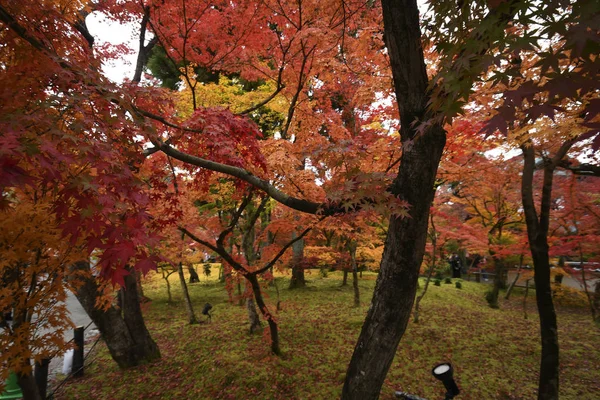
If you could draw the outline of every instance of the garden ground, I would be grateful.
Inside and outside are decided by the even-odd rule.
[[[147,324],[162,353],[162,360],[127,371],[120,371],[103,345],[99,346],[84,377],[64,385],[56,395],[57,399],[339,399],[346,370],[370,301],[376,277],[374,273],[366,273],[360,280],[362,306],[354,309],[352,285],[341,287],[341,273],[330,273],[325,278],[317,272],[311,272],[306,289],[287,290],[288,276],[276,277],[282,308],[277,314],[283,357],[275,357],[269,353],[268,332],[252,336],[248,334],[246,309],[230,303],[223,285],[203,275],[200,283],[188,286],[198,315],[206,301],[214,305],[212,322],[191,326],[186,324],[185,311],[176,275],[172,275],[173,303],[168,304],[165,284],[158,274],[146,277],[145,294],[153,300],[144,309]],[[502,300],[500,311],[489,308],[483,298],[488,285],[462,281],[462,289],[457,289],[454,283],[430,287],[421,305],[420,323],[410,323],[399,347],[381,394],[381,399],[392,399],[394,390],[401,390],[434,400],[443,397],[444,386],[430,375],[435,363],[447,361],[453,363],[457,383],[462,391],[458,398],[466,400],[509,399],[534,399],[536,395],[540,352],[538,319],[535,308],[534,292],[530,291],[527,307],[528,319],[523,318],[523,291],[517,289],[508,301]],[[561,358],[560,399],[596,400],[600,398],[600,329],[593,324],[586,305],[563,294],[557,307]],[[267,288],[269,306],[274,313],[278,295],[274,286]]]

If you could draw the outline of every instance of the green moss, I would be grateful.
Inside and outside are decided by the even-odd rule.
[[[368,308],[375,283],[375,274],[365,272],[360,282],[362,306],[353,309],[353,291],[340,288],[341,273],[331,272],[324,278],[316,270],[309,277],[310,286],[304,289],[287,290],[288,277],[277,277],[283,310],[275,314],[277,294],[273,285],[265,288],[266,302],[278,321],[283,355],[280,359],[269,354],[269,334],[248,335],[246,309],[229,303],[224,286],[216,281],[216,274],[198,284],[190,285],[190,294],[198,314],[203,304],[209,302],[214,305],[213,323],[188,326],[178,281],[172,280],[173,305],[166,304],[166,290],[159,278],[145,282],[145,294],[154,300],[143,309],[149,328],[164,357],[155,363],[124,371],[118,369],[102,344],[84,378],[69,383],[57,394],[56,399],[107,398],[199,398],[314,399],[339,399],[347,367]],[[529,320],[523,319],[522,292],[515,291],[509,302],[501,298],[501,310],[489,309],[484,297],[487,285],[463,281],[461,291],[452,285],[430,286],[420,306],[420,324],[409,323],[389,372],[381,395],[381,399],[392,399],[394,390],[406,390],[426,398],[442,398],[444,387],[431,376],[431,368],[438,362],[451,361],[456,371],[456,378],[465,399],[482,399],[535,398],[539,363],[539,323],[535,311],[535,300],[530,290],[528,305]],[[585,308],[559,308],[558,314],[561,355],[561,399],[598,399],[597,373],[600,369],[600,336]]]

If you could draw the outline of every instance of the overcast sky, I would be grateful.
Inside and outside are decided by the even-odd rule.
[[[135,24],[122,24],[112,21],[107,21],[101,13],[95,12],[86,17],[86,23],[90,32],[95,38],[95,45],[101,46],[107,43],[114,45],[119,45],[124,44],[132,50],[131,54],[126,55],[123,59],[103,65],[103,71],[107,77],[116,82],[121,83],[125,77],[131,79],[134,73],[138,47],[139,33]]]

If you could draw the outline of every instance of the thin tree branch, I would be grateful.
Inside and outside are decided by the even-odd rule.
[[[250,272],[249,275],[257,275],[267,271],[269,269],[275,265],[275,264],[287,250],[291,246],[295,243],[300,240],[309,232],[313,229],[313,226],[307,228],[296,238],[287,243],[277,254],[272,260],[263,267],[257,270]],[[319,222],[323,221],[323,220],[328,217],[324,216],[319,219]]]
[[[253,188],[251,188],[249,193],[244,198],[238,209],[237,209],[230,222],[228,228],[221,232],[216,242],[218,248],[224,248],[223,244],[225,239],[228,234],[232,232],[246,207],[248,206],[252,199],[253,195]]]
[[[241,264],[237,263],[225,249],[221,247],[214,246],[210,242],[203,240],[199,238],[188,230],[183,227],[179,226],[177,229],[189,237],[196,242],[200,244],[205,246],[218,254],[229,264],[237,271],[243,271],[247,272],[242,266]]]
[[[88,44],[90,49],[93,49],[94,41],[95,41],[94,37],[90,33],[85,20],[88,15],[89,15],[90,11],[81,10],[79,13],[79,19],[72,26],[84,37]]]
[[[275,200],[288,207],[302,212],[312,214],[323,213],[327,215],[341,212],[340,210],[322,203],[316,203],[290,196],[282,192],[267,181],[262,179],[246,170],[241,168],[215,162],[181,152],[167,144],[156,142],[155,146],[168,155],[180,161],[203,168],[222,173],[238,178],[262,190]]]

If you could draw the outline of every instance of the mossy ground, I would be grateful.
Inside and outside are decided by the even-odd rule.
[[[277,314],[283,357],[276,357],[269,354],[268,329],[261,335],[248,335],[246,309],[230,303],[223,285],[203,276],[200,283],[188,286],[198,315],[206,301],[214,306],[212,323],[188,326],[177,277],[172,274],[173,302],[168,305],[165,285],[158,275],[146,278],[145,294],[153,300],[144,309],[148,326],[162,353],[162,360],[126,371],[119,370],[102,343],[84,377],[73,381],[62,387],[56,399],[334,399],[340,396],[346,369],[368,308],[376,278],[375,274],[365,273],[360,282],[362,306],[354,309],[352,286],[340,287],[341,275],[335,272],[323,277],[316,271],[308,275],[308,288],[288,290],[289,277],[277,277],[282,309]],[[437,362],[448,361],[454,365],[457,382],[462,391],[459,399],[485,400],[490,399],[535,399],[540,356],[539,329],[534,297],[530,295],[528,302],[528,320],[523,317],[523,292],[517,290],[509,301],[502,300],[500,310],[490,309],[483,297],[488,285],[462,281],[462,290],[453,285],[430,286],[421,306],[420,323],[411,322],[401,342],[381,393],[381,399],[392,399],[394,390],[404,390],[433,400],[443,398],[444,386],[432,377],[430,371]],[[600,330],[593,324],[586,307],[558,307],[558,316],[561,357],[560,399],[600,400]],[[268,305],[274,313],[277,296],[274,286],[266,289]]]

